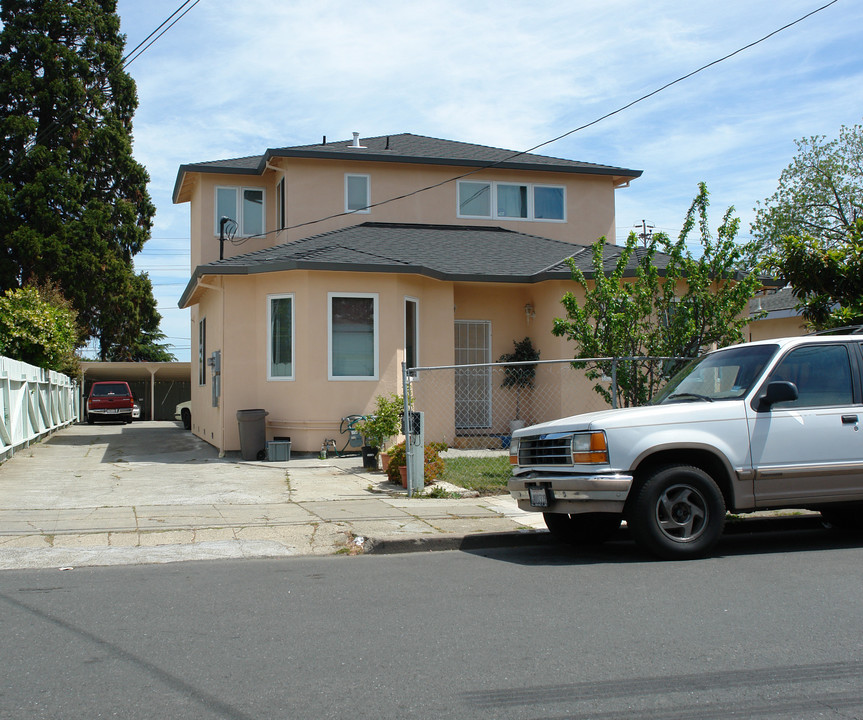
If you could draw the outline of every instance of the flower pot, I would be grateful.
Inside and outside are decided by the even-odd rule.
[[[382,471],[386,473],[388,469],[389,465],[389,455],[383,451],[379,456],[381,460],[381,467]]]
[[[399,466],[399,471],[401,476],[402,486],[407,489],[408,480],[407,475],[407,466]]]

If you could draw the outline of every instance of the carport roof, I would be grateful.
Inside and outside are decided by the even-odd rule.
[[[165,381],[176,381],[191,382],[191,362],[110,362],[82,361],[80,365],[84,381],[115,380],[123,380],[127,381],[144,380],[149,381],[153,376],[156,380]]]

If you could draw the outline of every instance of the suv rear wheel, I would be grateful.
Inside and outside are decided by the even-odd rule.
[[[712,478],[699,468],[683,465],[674,465],[661,468],[648,477],[639,489],[627,517],[629,527],[636,542],[657,556],[667,559],[687,559],[702,556],[711,550],[719,540],[724,528],[726,509],[722,493]]]

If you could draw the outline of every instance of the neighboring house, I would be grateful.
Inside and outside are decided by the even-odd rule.
[[[783,337],[799,336],[808,333],[803,318],[797,307],[798,301],[789,286],[775,291],[768,291],[753,298],[749,304],[750,316],[754,318],[749,325],[749,340],[753,341]]]
[[[261,407],[267,411],[267,437],[290,437],[296,451],[318,451],[324,438],[337,437],[342,416],[370,411],[377,395],[401,391],[401,364],[428,366],[490,361],[511,350],[513,341],[529,335],[545,359],[572,355],[566,339],[551,336],[552,319],[561,314],[560,298],[573,287],[565,260],[573,255],[587,273],[592,267],[589,245],[602,236],[615,237],[614,193],[642,172],[405,134],[271,150],[260,156],[186,165],[180,167],[174,193],[174,203],[190,202],[193,275],[178,304],[192,312],[192,431],[225,452],[240,449],[236,411]],[[459,429],[453,416],[427,431],[429,437],[454,437]],[[219,241],[225,216],[238,223],[234,239]],[[609,262],[620,251],[609,246]]]

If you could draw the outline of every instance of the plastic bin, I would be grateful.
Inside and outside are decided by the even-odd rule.
[[[273,462],[290,461],[291,441],[271,441],[266,443],[266,448],[267,460]]]
[[[245,460],[263,460],[266,455],[266,417],[269,413],[262,409],[248,409],[237,411],[237,417],[240,437],[241,457]]]

